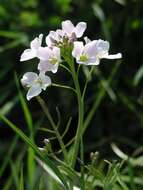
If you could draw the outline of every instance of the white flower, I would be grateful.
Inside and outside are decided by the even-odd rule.
[[[92,65],[98,65],[100,63],[100,59],[104,58],[109,59],[118,59],[122,57],[121,53],[113,54],[114,55],[109,55],[109,43],[110,42],[99,39],[100,40],[94,40],[92,41],[86,37],[84,39],[86,43],[87,44],[83,45],[83,42],[74,42],[74,47],[72,53],[73,57],[75,57],[77,62],[77,63],[81,64]]]
[[[121,53],[113,54],[114,55],[109,55],[109,48],[110,46],[108,41],[106,41],[99,39],[100,40],[95,40],[96,44],[96,55],[100,62],[100,59],[104,58],[109,59],[118,59],[122,57]]]
[[[59,64],[61,60],[60,55],[60,48],[56,47],[53,47],[52,49],[48,47],[40,47],[37,54],[39,59],[40,59],[40,62],[38,66],[38,69],[42,72],[53,71],[51,72],[56,73],[58,69]]]
[[[87,25],[85,22],[79,22],[75,27],[70,20],[67,20],[65,21],[62,22],[62,27],[63,33],[64,31],[69,38],[75,37],[74,36],[74,34],[76,38],[78,38],[82,37],[83,34],[86,29]]]
[[[20,61],[26,61],[33,58],[37,57],[37,52],[39,48],[40,47],[41,47],[42,42],[43,34],[40,34],[38,38],[37,36],[34,40],[31,41],[30,45],[30,49],[28,49],[24,50],[24,51],[21,56]]]
[[[74,47],[72,53],[73,57],[75,57],[77,62],[77,63],[81,64],[90,65],[94,65],[98,64],[97,61],[96,54],[95,56],[96,49],[96,45],[95,47],[96,42],[94,41],[92,41],[84,45],[83,42],[74,42]]]
[[[51,79],[43,73],[41,73],[38,75],[37,73],[31,72],[27,72],[27,74],[26,72],[21,80],[22,85],[28,87],[29,89],[27,95],[27,100],[29,100],[34,97],[40,94],[42,90],[46,90],[46,89],[50,84],[51,86]]]

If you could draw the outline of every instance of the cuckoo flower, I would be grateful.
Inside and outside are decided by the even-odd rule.
[[[27,100],[29,100],[34,97],[40,94],[42,90],[46,90],[46,89],[50,84],[51,86],[51,79],[43,73],[41,73],[38,75],[37,73],[31,72],[27,72],[27,74],[26,72],[21,80],[22,85],[28,87],[29,89],[27,95]]]
[[[38,54],[38,58],[40,59],[40,64],[39,62],[38,68],[41,72],[45,72],[44,73],[48,71],[53,71],[51,72],[56,73],[58,69],[59,64],[61,60],[60,55],[60,49],[57,47],[50,48],[48,47],[40,47],[37,54]]]
[[[94,41],[92,41],[84,45],[83,42],[80,42],[76,41],[78,42],[74,42],[74,47],[72,53],[73,57],[75,57],[77,62],[77,63],[81,64],[90,65],[96,65],[97,63],[97,59],[95,54],[96,48],[95,44],[97,43]]]
[[[85,22],[79,22],[75,27],[70,20],[65,20],[67,21],[63,21],[62,24],[62,28],[63,32],[67,35],[68,38],[72,40],[73,39],[74,41],[74,39],[82,37],[83,34],[86,29],[87,26]]]
[[[105,41],[100,39],[98,40],[94,40],[95,43],[96,41],[96,51],[95,53],[97,58],[97,62],[100,62],[100,59],[104,58],[107,59],[118,59],[122,58],[122,54],[120,53],[114,54],[110,54],[109,56],[109,49],[110,45],[108,41]],[[92,41],[87,37],[84,38],[86,44]]]
[[[86,43],[85,46],[84,46],[82,42],[74,42],[74,47],[72,53],[73,57],[75,57],[77,62],[77,63],[81,64],[92,65],[98,65],[100,63],[100,59],[104,58],[109,59],[118,59],[122,57],[121,53],[113,54],[114,55],[109,55],[109,43],[110,42],[99,39],[100,40],[94,40],[92,41],[86,37],[87,38],[84,38]]]
[[[37,36],[34,40],[31,41],[30,45],[30,49],[28,49],[24,50],[24,51],[21,56],[20,61],[26,61],[30,59],[32,59],[36,57],[37,57],[37,52],[38,50],[41,46],[42,42],[43,34],[40,34],[38,38]]]
[[[109,49],[110,45],[108,41],[106,41],[99,39],[100,40],[95,40],[96,44],[96,53],[95,51],[96,55],[96,56],[98,60],[99,63],[100,59],[104,58],[109,59],[118,59],[122,57],[121,53],[113,54],[109,55]]]

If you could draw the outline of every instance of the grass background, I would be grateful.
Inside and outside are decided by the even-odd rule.
[[[88,88],[88,92],[86,98],[86,115],[90,110],[94,102],[97,104],[96,111],[84,136],[86,163],[90,160],[90,152],[100,151],[101,158],[110,160],[119,158],[114,152],[111,147],[111,143],[115,143],[120,149],[128,155],[135,158],[140,158],[139,164],[128,166],[129,176],[137,177],[141,180],[143,176],[142,172],[142,165],[143,137],[143,87],[142,83],[143,69],[142,61],[143,41],[142,35],[143,31],[143,18],[142,16],[143,4],[141,0],[87,0],[82,0],[78,1],[74,0],[47,0],[43,1],[37,0],[27,0],[23,1],[17,0],[0,0],[0,82],[1,86],[0,91],[0,112],[17,124],[28,136],[30,133],[22,109],[14,76],[15,71],[19,80],[25,71],[35,71],[36,65],[35,61],[20,63],[19,59],[22,52],[33,38],[41,33],[45,35],[51,30],[59,29],[61,21],[69,19],[76,23],[80,21],[85,21],[88,25],[85,35],[89,36],[92,39],[108,39],[111,45],[110,53],[122,52],[124,58],[120,61],[103,60],[100,65],[96,68],[93,76]],[[13,175],[11,184],[15,184],[13,189],[17,187],[17,175],[13,174],[14,167],[18,167],[18,174],[20,170],[20,164],[22,161],[25,168],[26,164],[26,147],[21,140],[18,140],[14,133],[5,125],[0,120],[0,181],[1,187],[5,187]],[[72,127],[64,139],[65,143],[74,136],[77,116],[77,109],[75,106],[75,99],[69,91],[65,90],[50,88],[42,95],[48,104],[52,114],[56,117],[57,113],[55,107],[58,107],[61,115],[61,125],[60,132],[64,132],[64,127],[70,115],[72,115]],[[50,134],[38,129],[42,127],[48,127],[49,125],[36,100],[34,99],[27,103],[33,119],[33,125],[35,129],[35,140],[38,146],[43,146],[43,138],[49,138]],[[67,74],[61,69],[60,69],[57,75],[51,77],[53,81],[66,81],[69,85],[72,81]],[[80,74],[81,87],[88,70],[85,67]],[[130,184],[130,189],[142,189],[142,184],[138,185]],[[59,148],[56,141],[53,139],[52,144],[55,151]],[[107,82],[111,76],[110,86]],[[21,88],[24,94],[26,92]]]

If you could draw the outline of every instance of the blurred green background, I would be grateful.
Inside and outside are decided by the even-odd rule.
[[[55,0],[46,0],[42,1],[38,0],[0,0],[0,93],[0,111],[16,124],[28,135],[28,131],[19,100],[18,93],[13,74],[17,73],[19,80],[26,71],[36,71],[36,61],[20,62],[20,56],[24,49],[28,47],[30,41],[41,33],[46,36],[50,30],[54,30],[61,27],[61,21],[69,19],[75,24],[80,21],[87,22],[88,26],[85,35],[92,39],[102,39],[107,40],[111,43],[110,53],[116,53],[121,52],[123,56],[122,60],[118,61],[112,60],[103,60],[100,65],[96,68],[92,80],[89,84],[88,91],[86,98],[86,113],[88,113],[93,104],[96,102],[96,111],[84,136],[85,150],[86,159],[88,163],[90,151],[99,151],[102,158],[110,159],[118,159],[110,145],[113,142],[117,144],[120,149],[128,155],[132,155],[137,152],[139,155],[142,151],[143,139],[143,87],[142,83],[143,71],[143,66],[142,62],[143,58],[143,4],[142,0]],[[67,121],[69,116],[72,115],[72,127],[65,138],[65,142],[74,136],[77,116],[77,111],[75,99],[72,93],[66,90],[52,88],[48,88],[42,95],[48,104],[52,113],[56,117],[57,113],[55,108],[58,107],[62,120],[62,127]],[[42,126],[48,127],[48,124],[36,100],[32,99],[28,104],[33,118],[36,134],[35,139],[38,146],[42,145],[42,142],[45,137],[48,138],[48,133],[37,129]],[[15,134],[7,127],[0,122],[0,163],[3,163],[4,157],[12,144]],[[61,68],[57,74],[51,76],[53,81],[60,81],[65,84],[71,84],[71,79]],[[22,151],[25,151],[24,145],[22,141],[17,141],[19,142],[12,152],[10,157],[16,159]],[[5,166],[5,171],[1,177],[0,181],[3,185],[9,174],[9,166]],[[83,72],[80,72],[81,87],[88,72],[88,68],[83,68]],[[56,141],[53,141],[53,146],[58,149]],[[24,94],[27,92],[21,87],[21,88]],[[60,131],[64,130],[61,126]],[[134,171],[138,173],[140,170]],[[110,84],[108,83],[110,77]]]

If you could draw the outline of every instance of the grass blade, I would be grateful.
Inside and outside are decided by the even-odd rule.
[[[39,157],[42,160],[46,163],[49,168],[51,168],[51,169],[55,174],[60,179],[62,184],[63,184],[63,188],[66,190],[68,190],[68,186],[65,179],[64,180],[64,176],[61,173],[57,167],[49,158],[44,156],[37,147],[32,141],[32,140],[25,135],[22,130],[21,130],[15,125],[11,122],[5,117],[0,114],[0,119],[3,121],[14,131],[21,137],[23,141],[31,147]]]

